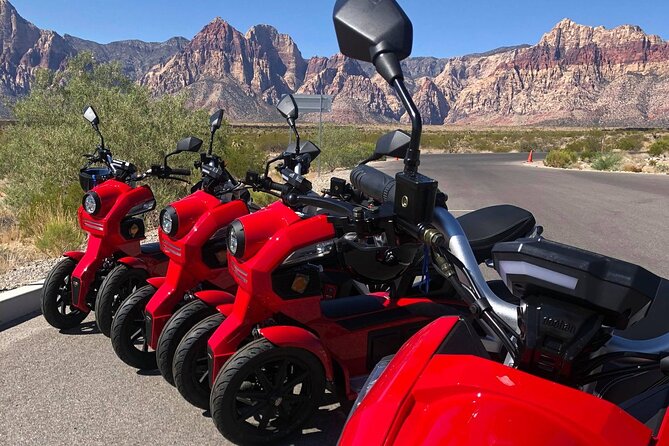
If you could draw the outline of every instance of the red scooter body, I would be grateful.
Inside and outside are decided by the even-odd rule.
[[[415,335],[398,352],[352,414],[340,438],[340,445],[390,445],[395,444],[452,445],[475,444],[534,445],[603,445],[638,446],[669,444],[669,417],[665,417],[658,436],[654,437],[651,430],[614,404],[580,391],[524,372],[467,352],[458,333],[458,325],[465,323],[456,317],[444,317],[435,321]],[[457,351],[449,352],[449,338]]]
[[[156,349],[159,337],[167,321],[175,311],[187,291],[204,282],[209,282],[224,292],[223,297],[236,291],[236,283],[228,272],[225,246],[218,253],[212,253],[213,258],[207,261],[203,258],[203,246],[217,234],[224,234],[228,224],[237,218],[249,213],[246,202],[239,200],[223,202],[218,198],[202,190],[197,191],[171,205],[179,216],[179,227],[176,234],[172,237],[159,228],[159,238],[162,251],[170,258],[165,278],[150,280],[151,285],[157,286],[157,290],[148,303],[145,310],[149,347]],[[215,307],[223,301],[209,299],[208,303]]]
[[[167,267],[167,261],[161,253],[152,252],[143,254],[140,242],[145,239],[143,227],[137,227],[135,232],[130,230],[124,235],[122,231],[122,222],[128,215],[131,210],[145,203],[156,202],[150,186],[145,185],[134,187],[116,179],[110,179],[90,190],[99,197],[100,209],[93,215],[88,214],[81,205],[78,211],[78,219],[81,228],[89,234],[86,250],[82,253],[69,252],[64,255],[78,261],[72,275],[72,304],[80,311],[87,313],[91,310],[87,297],[91,287],[96,279],[96,273],[105,260],[113,256],[118,260],[146,270],[149,276],[164,275]]]
[[[219,310],[227,317],[209,340],[209,377],[213,381],[227,360],[236,352],[243,340],[247,338],[255,326],[271,318],[285,318],[298,322],[293,325],[274,325],[258,329],[260,334],[276,346],[304,348],[321,360],[327,380],[333,381],[335,367],[343,373],[343,389],[349,398],[355,397],[349,386],[349,377],[365,374],[370,366],[368,340],[371,332],[394,327],[412,327],[411,335],[417,330],[417,324],[424,324],[431,317],[423,315],[408,315],[404,313],[398,317],[389,317],[395,309],[400,314],[405,306],[435,302],[431,299],[417,298],[389,299],[385,292],[339,299],[333,301],[366,299],[375,309],[365,312],[380,317],[375,323],[362,323],[360,313],[327,317],[322,308],[324,297],[320,288],[287,298],[279,296],[273,274],[290,254],[305,247],[330,241],[335,237],[335,230],[325,214],[303,219],[283,203],[278,202],[256,213],[240,218],[243,223],[245,236],[245,250],[241,260],[228,253],[229,270],[238,282],[238,288],[234,304],[221,306]],[[351,322],[361,322],[357,328],[338,323],[347,318]]]

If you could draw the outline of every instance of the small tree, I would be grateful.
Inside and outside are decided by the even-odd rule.
[[[7,202],[18,215],[21,228],[26,235],[34,235],[40,240],[45,232],[49,232],[49,216],[58,216],[57,223],[61,227],[64,218],[74,226],[76,212],[81,200],[82,192],[78,184],[78,171],[85,161],[81,154],[93,152],[98,142],[97,137],[82,116],[85,105],[93,105],[101,118],[100,128],[105,136],[105,142],[117,158],[129,160],[141,169],[148,169],[151,164],[160,162],[164,154],[172,150],[179,139],[192,135],[208,140],[208,116],[205,110],[194,111],[185,107],[185,96],[165,96],[154,99],[147,88],[138,85],[124,76],[119,63],[96,63],[91,54],[83,53],[70,60],[66,68],[59,72],[44,70],[37,72],[31,93],[15,105],[14,112],[17,122],[3,130],[0,140],[0,176],[6,179]],[[259,148],[241,144],[227,145],[228,128],[224,127],[217,135],[214,151],[233,160],[232,171],[243,172],[248,167],[258,167],[264,156]],[[151,184],[161,206],[188,192],[183,183],[152,180]],[[171,161],[180,167],[191,167],[196,157],[191,154],[182,154]],[[40,225],[32,224],[37,215],[42,220]],[[196,172],[192,182],[198,180]]]

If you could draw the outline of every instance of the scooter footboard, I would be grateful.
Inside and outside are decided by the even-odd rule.
[[[312,333],[302,328],[293,326],[271,326],[259,329],[260,335],[267,339],[271,343],[279,347],[304,349],[310,352],[319,359],[323,367],[327,381],[333,381],[334,377],[332,361],[320,339]]]

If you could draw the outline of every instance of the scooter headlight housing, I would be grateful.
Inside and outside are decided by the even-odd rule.
[[[100,209],[101,205],[99,196],[94,192],[89,192],[84,195],[82,202],[82,206],[87,213],[91,215],[95,215]]]
[[[241,258],[244,254],[245,246],[245,239],[244,228],[242,224],[239,220],[234,220],[230,226],[227,240],[228,250],[231,254],[237,258]]]
[[[168,235],[172,236],[177,233],[178,227],[178,217],[176,211],[173,207],[169,206],[161,211],[160,217],[160,221],[161,229]]]

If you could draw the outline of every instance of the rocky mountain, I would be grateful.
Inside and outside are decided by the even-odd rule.
[[[399,99],[369,64],[360,63],[342,56],[304,58],[293,39],[268,25],[256,25],[243,34],[219,17],[207,25],[191,40],[174,38],[162,43],[123,41],[103,45],[50,31],[41,30],[22,18],[7,0],[0,0],[0,93],[6,101],[28,93],[36,68],[61,69],[68,58],[81,51],[91,51],[99,61],[120,60],[128,75],[159,95],[186,92],[192,106],[207,108],[223,107],[232,121],[257,121],[278,120],[273,105],[286,93],[328,94],[333,96],[333,111],[326,119],[337,122],[387,122],[406,121]],[[669,50],[669,43],[634,26],[626,25],[611,29],[579,25],[565,18],[541,38],[537,44],[499,48],[488,52],[447,59],[416,57],[403,61],[407,84],[426,124],[519,125],[570,125],[655,126],[669,124]]]
[[[91,51],[99,61],[117,60],[122,63],[128,76],[138,80],[154,65],[165,61],[181,50],[188,41],[179,37],[160,43],[150,43],[138,41],[122,41],[103,45],[67,35],[63,37],[52,31],[40,29],[22,17],[8,0],[0,0],[0,95],[1,99],[0,116],[8,116],[9,112],[4,105],[27,93],[37,69],[42,68],[58,70],[64,67],[67,59],[81,51]]]
[[[181,37],[175,37],[163,42],[146,42],[138,40],[126,40],[102,44],[65,34],[63,39],[77,52],[87,51],[92,53],[96,60],[101,62],[120,61],[127,76],[137,80],[142,78],[147,71],[155,65],[165,62],[174,55],[181,51],[188,43],[188,39]]]
[[[611,29],[583,26],[565,18],[535,44],[501,48],[484,53],[448,59],[411,58],[403,62],[408,84],[427,124],[526,125],[538,124],[636,126],[663,125],[669,121],[668,93],[669,89],[669,44],[657,36],[647,35],[638,27],[626,25]],[[185,89],[191,93],[193,107],[211,107],[223,105],[235,120],[269,120],[273,113],[271,106],[281,94],[289,92],[333,95],[333,113],[327,118],[338,122],[384,122],[402,120],[403,110],[396,95],[374,72],[373,67],[336,55],[328,58],[315,57],[305,61],[291,38],[266,25],[254,27],[243,35],[220,18],[205,27],[183,51],[164,64],[153,67],[141,81],[158,94],[172,93]]]
[[[73,50],[62,37],[51,31],[41,30],[21,17],[13,6],[6,0],[0,0],[0,46],[3,50],[0,54],[0,94],[5,102],[9,102],[14,98],[28,92],[36,69],[41,68],[59,69],[65,59],[73,54]],[[6,115],[7,111],[3,106],[0,113]]]

